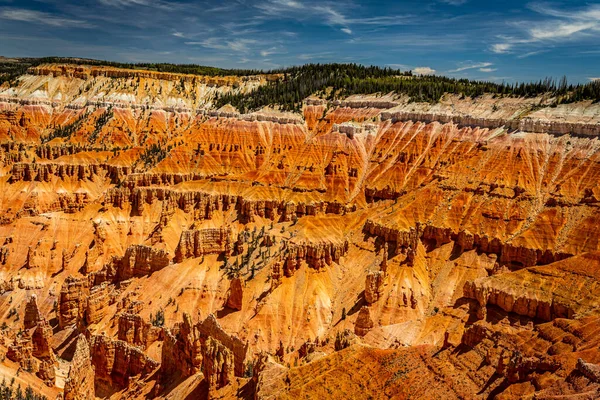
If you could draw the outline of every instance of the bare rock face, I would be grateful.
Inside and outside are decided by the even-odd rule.
[[[235,376],[243,376],[245,369],[245,361],[248,348],[248,343],[245,343],[236,336],[228,334],[227,332],[223,330],[213,314],[209,314],[205,320],[196,325],[200,337],[211,337],[217,340],[232,352],[234,359],[234,370]]]
[[[65,281],[61,289],[58,307],[59,305],[58,315],[59,325],[61,330],[70,325],[77,325],[83,321],[86,303],[89,292],[88,280],[84,278],[77,278],[70,275]]]
[[[389,252],[389,246],[387,242],[385,242],[382,249],[381,254],[382,252],[382,260],[380,264],[380,271],[385,275],[387,271]]]
[[[318,270],[330,265],[334,262],[339,263],[341,257],[347,253],[348,249],[348,241],[340,243],[329,243],[315,242],[294,244],[287,248],[288,254],[285,261],[284,270],[286,276],[291,277],[296,270],[299,269],[301,262],[304,261],[312,268]]]
[[[80,334],[77,340],[76,347],[64,388],[64,400],[91,400],[95,399],[94,372],[94,368],[91,361],[90,349],[84,335]]]
[[[56,374],[55,361],[46,360],[41,360],[39,365],[39,369],[36,374],[38,378],[45,382],[47,386],[51,387],[55,387],[56,378]]]
[[[5,356],[10,360],[20,364],[20,366],[26,370],[36,373],[39,368],[39,362],[33,356],[33,344],[31,338],[28,336],[23,336],[14,338],[13,343],[9,345]]]
[[[225,253],[230,255],[232,250],[231,232],[231,228],[208,228],[210,229],[193,230],[183,231],[180,240],[175,252],[175,261],[179,263],[186,259],[191,258],[198,257],[205,254],[212,254]]]
[[[47,321],[44,320],[39,322],[32,334],[33,356],[39,359],[46,360],[53,362],[55,361],[55,356],[51,346],[50,341],[53,335],[52,327],[50,325]]]
[[[586,362],[582,359],[580,357],[577,361],[577,365],[576,367],[579,372],[591,381],[596,383],[600,383],[600,365]]]
[[[271,284],[270,291],[272,291],[276,289],[281,283],[282,275],[283,275],[282,270],[282,263],[279,261],[275,261],[273,264],[272,268],[271,277]]]
[[[336,334],[336,337],[334,347],[336,351],[342,350],[358,342],[358,339],[354,333],[347,329]]]
[[[50,343],[53,335],[53,330],[49,323],[44,319],[38,309],[35,295],[31,295],[26,304],[25,311],[24,323],[28,328],[20,334],[15,337],[12,343],[8,347],[6,355],[7,358],[19,364],[24,370],[34,373],[50,387],[55,386],[55,379],[56,375],[55,370],[56,358]]]
[[[376,302],[380,298],[384,281],[384,273],[381,271],[374,272],[369,272],[366,277],[365,290],[365,299],[368,304],[372,304]]]
[[[169,254],[166,251],[143,245],[135,245],[128,247],[123,257],[114,257],[98,272],[94,274],[94,281],[96,285],[106,281],[111,282],[119,282],[136,277],[140,277],[149,275],[168,266],[170,262]]]
[[[185,377],[193,375],[199,372],[202,364],[201,340],[199,335],[193,324],[189,314],[184,313],[183,318],[183,322],[176,324],[172,332],[167,329],[165,329],[162,353],[161,372],[163,378],[169,378],[179,375]]]
[[[288,369],[281,365],[275,357],[265,352],[259,353],[254,369],[252,381],[254,383],[256,390],[255,395],[255,399],[261,399],[267,397],[271,389],[277,378],[282,378]]]
[[[91,288],[86,304],[85,315],[87,325],[99,323],[106,314],[108,306],[112,303],[111,294],[112,292],[106,281],[100,285],[95,286]]]
[[[203,355],[203,373],[211,389],[218,389],[226,385],[234,379],[234,357],[232,351],[217,340],[210,337],[204,342],[202,349]]]
[[[163,334],[162,328],[156,327],[145,320],[138,314],[125,312],[118,315],[118,339],[126,342],[132,345],[145,349],[146,348],[156,341],[161,339]]]
[[[96,380],[110,387],[119,387],[123,388],[128,386],[131,377],[138,376],[143,378],[159,367],[159,363],[146,356],[142,350],[123,341],[119,340],[113,340],[107,336],[103,335],[94,335],[91,340],[91,349],[92,363],[94,367]]]
[[[172,333],[166,328],[162,354],[161,371],[162,377],[170,377],[179,375],[185,377],[193,375],[200,371],[203,361],[203,344],[209,338],[214,339],[230,351],[233,356],[234,376],[243,376],[248,345],[235,336],[229,335],[221,327],[212,313],[204,320],[193,326],[190,315],[184,313],[183,322],[176,324]]]
[[[28,269],[31,269],[42,266],[44,261],[44,255],[39,253],[37,249],[37,248],[30,246],[28,249],[26,261],[24,267]]]
[[[238,311],[242,309],[243,289],[242,282],[240,278],[235,278],[230,281],[229,296],[226,305],[230,308]]]
[[[371,318],[369,309],[367,306],[363,306],[359,312],[358,316],[355,323],[355,327],[354,331],[356,335],[361,337],[364,336],[373,328],[374,324],[373,320]]]
[[[38,308],[36,295],[31,295],[28,300],[25,307],[24,324],[24,329],[28,330],[36,326],[39,322],[43,320],[43,318]]]
[[[572,318],[575,313],[588,311],[594,308],[600,291],[596,283],[600,277],[600,273],[597,268],[590,268],[591,265],[598,265],[600,261],[600,254],[596,252],[584,254],[543,266],[525,269],[509,274],[503,274],[466,282],[464,288],[465,297],[476,300],[479,304],[478,317],[484,318],[489,304],[498,306],[505,311],[532,318],[550,321],[556,318]],[[575,285],[580,288],[576,299],[572,296],[571,288]]]

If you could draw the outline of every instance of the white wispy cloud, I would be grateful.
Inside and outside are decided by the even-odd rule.
[[[600,77],[592,77],[588,78],[588,79],[593,82],[597,82],[600,81]]]
[[[343,10],[348,8],[346,3],[343,8],[332,3],[302,2],[291,0],[269,0],[255,5],[264,15],[279,19],[283,18],[304,21],[309,20],[318,21],[325,25],[338,28],[343,32],[349,34],[353,33],[352,26],[360,25],[365,26],[374,26],[381,27],[403,25],[407,23],[410,19],[410,15],[393,15],[358,17],[354,17],[350,16]]]
[[[464,4],[467,3],[468,0],[440,0],[440,2],[455,6],[459,6]]]
[[[546,4],[534,3],[528,6],[531,10],[545,18],[537,21],[520,21],[514,24],[514,28],[521,28],[523,35],[514,37],[498,36],[499,42],[494,44],[489,48],[493,52],[499,54],[509,53],[517,47],[522,45],[533,46],[538,46],[550,43],[557,43],[581,39],[600,38],[600,4],[590,5],[585,8],[562,10],[550,7]],[[536,53],[530,52],[531,56]]]
[[[49,25],[55,27],[71,27],[90,28],[94,26],[83,20],[67,18],[68,17],[57,16],[53,14],[39,11],[16,8],[5,8],[0,10],[0,19],[17,21]]]
[[[152,7],[161,9],[166,10],[174,10],[179,8],[180,4],[159,0],[99,0],[100,3],[106,6],[113,7],[121,8],[130,7]]]
[[[448,72],[453,73],[460,72],[472,69],[483,69],[489,67],[493,65],[493,63],[487,62],[483,62],[477,63],[467,62],[456,69],[448,71]]]
[[[411,67],[405,64],[401,64],[394,63],[390,64],[386,64],[386,66],[395,69],[406,70],[410,70],[411,68]]]
[[[493,44],[491,48],[492,52],[499,54],[503,54],[507,53],[512,49],[513,45],[512,43],[499,43]]]
[[[415,74],[420,75],[430,75],[435,74],[436,70],[426,66],[424,67],[417,67],[412,70]]]
[[[239,39],[227,40],[225,41],[219,38],[209,38],[204,40],[198,41],[193,41],[183,42],[187,45],[198,45],[207,48],[222,50],[228,50],[236,52],[247,52],[251,50],[249,46],[257,43],[257,41],[253,39]]]
[[[335,54],[332,52],[326,51],[328,52],[312,53],[307,53],[298,55],[297,57],[299,60],[306,61],[322,59],[330,58]]]
[[[547,50],[536,50],[538,51],[533,51],[518,55],[517,57],[518,59],[522,59],[530,57],[547,52]]]
[[[283,54],[287,52],[284,46],[274,46],[269,48],[258,51],[262,58],[263,57],[267,57],[271,55],[278,54]]]
[[[479,71],[482,72],[489,73],[497,71],[497,69],[495,68],[480,68]]]

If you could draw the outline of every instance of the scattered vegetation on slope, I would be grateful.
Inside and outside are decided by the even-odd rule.
[[[157,165],[161,161],[165,159],[171,150],[171,146],[169,146],[165,149],[159,144],[153,144],[149,147],[147,147],[140,157],[139,160],[143,165],[144,170],[147,170]]]
[[[20,384],[15,384],[15,380],[13,377],[10,382],[7,382],[5,377],[0,384],[0,400],[45,400],[48,398],[46,396],[35,394],[30,386],[27,386],[25,390],[21,388]]]
[[[89,112],[83,112],[77,119],[72,122],[68,124],[56,127],[50,134],[42,139],[42,143],[46,143],[58,137],[67,139],[71,137],[73,133],[77,132],[81,126],[84,120],[89,116]]]
[[[563,103],[584,100],[600,101],[600,81],[586,84],[569,85],[565,77],[559,81],[549,78],[537,82],[508,84],[435,76],[413,76],[410,71],[404,72],[387,68],[367,67],[355,64],[310,64],[274,72],[284,73],[284,79],[260,87],[248,94],[228,94],[216,99],[217,108],[229,103],[243,112],[256,110],[268,105],[280,105],[284,111],[299,111],[303,99],[315,93],[324,93],[330,87],[329,99],[342,98],[355,94],[386,93],[392,92],[409,95],[412,101],[437,102],[446,92],[472,97],[476,97],[488,93],[507,96],[530,97],[547,94],[557,98],[557,103]]]

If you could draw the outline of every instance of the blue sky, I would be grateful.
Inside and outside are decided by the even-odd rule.
[[[419,72],[500,81],[532,80],[546,77],[567,75],[570,81],[587,82],[600,76],[600,1],[557,1],[551,2],[454,0],[384,1],[271,0],[201,1],[179,0],[0,0],[0,56],[75,56],[129,62],[144,62],[148,61],[203,64],[231,68],[257,68],[266,69],[312,62],[352,62],[409,69]]]

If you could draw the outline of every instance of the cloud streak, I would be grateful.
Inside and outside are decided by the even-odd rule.
[[[470,70],[473,69],[480,69],[480,70],[484,69],[493,65],[494,64],[490,62],[470,63],[470,62],[466,64],[461,66],[460,67],[453,70],[447,72],[454,73]],[[482,71],[485,72],[491,72],[489,71]]]
[[[10,20],[31,23],[48,25],[54,27],[64,27],[87,28],[93,27],[94,26],[85,21],[81,20],[58,16],[48,13],[39,11],[15,8],[4,8],[0,10],[0,19]]]
[[[314,21],[320,21],[324,24],[333,27],[339,28],[343,32],[350,35],[354,33],[353,27],[357,26],[376,27],[389,27],[407,24],[410,18],[410,15],[393,15],[354,17],[349,16],[338,6],[333,3],[305,2],[301,3],[294,0],[270,0],[254,5],[266,16],[272,18],[282,18],[303,21],[311,20]],[[349,3],[344,3],[344,9],[347,9]]]
[[[560,43],[577,39],[592,39],[597,40],[600,36],[600,5],[588,5],[587,7],[568,11],[552,8],[543,4],[535,3],[527,6],[534,12],[541,16],[542,20],[532,21],[521,21],[513,23],[513,27],[522,29],[523,35],[514,37],[499,36],[500,41],[491,45],[490,49],[494,54],[507,54],[522,46],[537,46],[555,43]],[[529,53],[533,55],[534,51]]]

